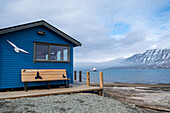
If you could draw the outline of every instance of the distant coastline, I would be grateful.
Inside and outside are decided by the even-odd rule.
[[[166,69],[170,69],[170,68],[129,68],[123,67],[125,68],[119,67],[113,67],[109,68],[101,69],[103,70],[119,70],[123,69],[132,70],[159,70]]]

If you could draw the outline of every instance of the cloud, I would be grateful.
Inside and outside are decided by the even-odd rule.
[[[0,6],[1,13],[0,16],[0,26],[1,28],[24,23],[43,19],[50,23],[61,30],[78,40],[83,44],[82,47],[76,47],[74,51],[75,56],[74,57],[74,62],[99,62],[111,60],[120,57],[127,57],[131,55],[136,53],[143,52],[154,47],[164,48],[169,46],[170,34],[169,36],[170,28],[170,17],[169,0],[130,0],[126,1],[122,0],[111,0],[103,1],[93,0],[89,1],[79,0],[48,0],[20,0],[6,1],[2,0]]]

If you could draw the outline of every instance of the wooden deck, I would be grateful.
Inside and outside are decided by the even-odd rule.
[[[65,94],[69,94],[82,92],[91,91],[99,91],[100,94],[101,95],[103,94],[101,93],[100,92],[101,91],[102,93],[103,89],[103,88],[91,86],[84,85],[80,85],[78,86],[67,88],[58,88],[44,89],[28,90],[27,92],[23,91],[18,91],[4,92],[0,92],[0,100],[5,99],[13,99],[27,97],[32,97],[45,96],[50,95]]]
[[[33,97],[46,96],[50,95],[65,94],[79,93],[84,92],[97,91],[99,96],[100,95],[102,96],[104,95],[103,88],[103,72],[100,72],[100,87],[94,86],[90,86],[90,76],[88,71],[87,74],[87,81],[88,82],[84,83],[79,79],[79,82],[75,80],[74,79],[74,84],[70,84],[71,87],[67,88],[56,88],[46,89],[42,89],[28,90],[27,92],[25,91],[12,91],[4,92],[0,92],[0,100],[7,99],[12,99],[28,97]],[[76,78],[76,72],[75,74],[75,78]]]

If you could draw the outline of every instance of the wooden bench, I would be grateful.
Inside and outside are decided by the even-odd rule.
[[[69,80],[71,79],[68,79],[66,73],[66,69],[22,69],[21,72],[21,77],[23,83],[24,81],[24,90],[27,91],[28,83],[29,82],[36,82],[45,81],[46,83],[46,88],[47,86],[47,82],[48,84],[48,88],[50,88],[50,81],[54,81],[63,80],[65,85],[65,87],[69,87]]]

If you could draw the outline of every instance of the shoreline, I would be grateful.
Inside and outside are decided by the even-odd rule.
[[[104,93],[106,97],[113,98],[117,100],[129,103],[144,109],[149,110],[149,111],[154,113],[155,112],[162,111],[166,112],[170,112],[170,84],[143,84],[121,83],[104,83]],[[92,86],[97,86],[100,84],[96,83],[91,83]]]
[[[104,85],[104,87],[115,87],[113,86],[122,87],[155,87],[162,88],[160,87],[165,88],[163,87],[167,88],[170,88],[170,84],[148,84],[134,83],[113,83],[115,82],[111,83],[112,82],[108,83],[105,82]],[[90,85],[95,86],[99,86],[99,83],[95,83],[93,82],[91,83],[90,84]]]

